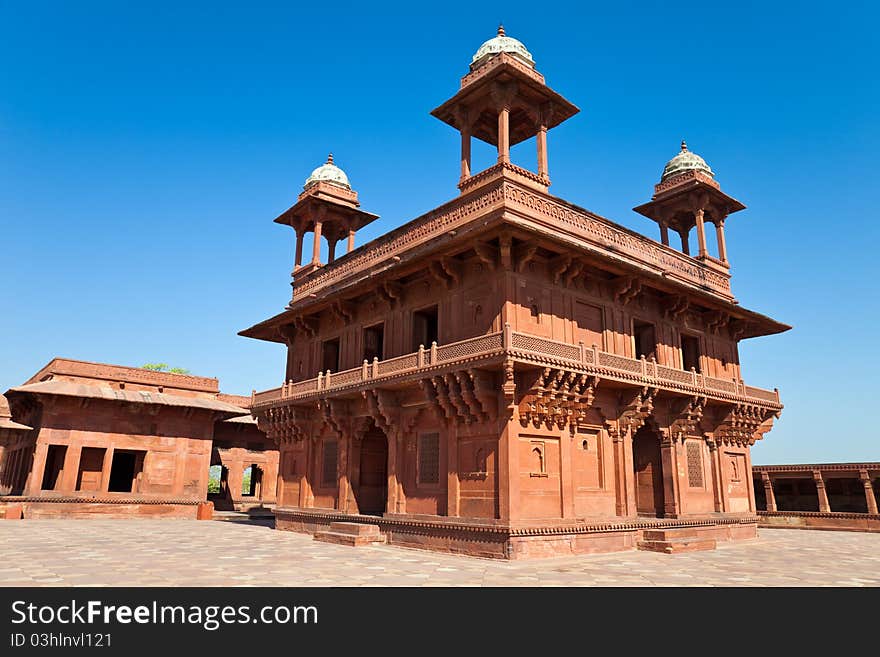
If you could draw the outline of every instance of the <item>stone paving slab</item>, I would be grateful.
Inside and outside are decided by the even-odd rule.
[[[315,541],[308,535],[237,523],[182,520],[95,520],[36,520],[0,522],[0,586],[528,586],[880,586],[880,534],[850,532],[762,529],[757,540],[718,544],[717,550],[669,555],[643,551],[507,562],[380,545],[356,548]]]

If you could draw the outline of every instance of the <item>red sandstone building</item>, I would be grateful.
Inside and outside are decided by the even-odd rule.
[[[222,467],[221,493],[211,498],[220,509],[243,509],[274,505],[278,452],[247,414],[248,398],[220,393],[216,379],[56,358],[22,385],[6,392],[10,413],[0,406],[0,507],[11,517],[130,516],[195,517],[208,498],[209,467],[216,464]],[[249,491],[242,491],[243,470],[252,472]]]
[[[241,333],[287,346],[284,385],[254,395],[251,412],[281,452],[276,526],[312,532],[341,521],[375,526],[392,543],[506,558],[644,548],[711,547],[716,540],[755,537],[757,521],[749,448],[768,431],[782,408],[778,393],[745,384],[738,356],[739,340],[786,331],[789,327],[741,306],[732,295],[724,232],[727,218],[745,207],[723,191],[705,161],[685,147],[669,161],[650,201],[635,210],[659,224],[660,243],[550,194],[547,133],[579,110],[547,85],[523,44],[500,31],[476,53],[458,91],[431,114],[461,133],[459,196],[355,250],[355,231],[377,217],[362,210],[345,174],[330,160],[312,173],[296,203],[274,220],[294,229],[296,240],[291,301],[283,312]],[[471,171],[471,142],[474,137],[497,147],[497,162],[484,171]],[[511,163],[510,147],[533,138],[536,146],[536,172]],[[312,259],[303,265],[303,246],[312,243]],[[670,229],[680,236],[681,249],[670,245]],[[347,251],[337,257],[336,244],[345,238]],[[718,256],[709,252],[713,232]],[[320,261],[324,240],[329,258]]]
[[[806,464],[754,466],[752,473],[756,498],[756,506],[762,527],[776,527],[870,531],[880,531],[880,462],[858,463]]]

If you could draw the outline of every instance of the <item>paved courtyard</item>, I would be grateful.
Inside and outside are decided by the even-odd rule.
[[[0,586],[401,586],[880,586],[880,534],[776,529],[761,530],[758,540],[721,544],[715,551],[666,555],[642,551],[514,562],[504,562],[386,546],[354,548],[312,541],[310,536],[231,522],[135,520],[44,520],[0,522]]]

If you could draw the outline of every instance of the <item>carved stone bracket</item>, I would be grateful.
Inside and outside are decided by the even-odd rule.
[[[668,319],[675,321],[689,309],[689,301],[687,297],[683,295],[670,295],[665,301],[663,308],[664,316]]]
[[[300,406],[286,405],[267,408],[256,416],[258,428],[277,444],[288,443],[304,439],[310,436],[316,439],[317,433],[315,429],[315,416],[313,411]]]
[[[722,311],[711,311],[703,314],[703,316],[707,329],[717,335],[722,329],[728,325],[731,319],[729,315]]]
[[[652,414],[654,403],[658,390],[657,388],[646,386],[635,392],[626,393],[628,396],[622,400],[622,410],[620,416],[620,423],[623,428],[628,429],[632,432],[636,431],[644,424],[646,419]]]
[[[642,290],[642,284],[640,279],[634,276],[620,276],[612,282],[612,288],[614,299],[621,304],[626,305],[635,299]]]
[[[490,271],[494,271],[498,266],[500,258],[499,250],[495,247],[484,242],[475,242],[473,246],[477,257],[488,267]]]
[[[542,426],[563,428],[568,427],[572,430],[586,415],[593,403],[598,382],[597,377],[565,369],[545,368],[532,387],[524,396],[519,409],[520,423],[524,426],[532,425],[536,427]]]
[[[771,429],[775,411],[757,405],[745,403],[737,403],[732,406],[719,423],[715,433],[718,440],[725,444],[735,444],[741,446],[752,445]]]
[[[681,440],[690,435],[702,435],[702,431],[700,425],[704,412],[707,401],[706,397],[695,396],[682,402],[675,413],[675,418],[672,422],[670,428],[670,433],[673,438]]]

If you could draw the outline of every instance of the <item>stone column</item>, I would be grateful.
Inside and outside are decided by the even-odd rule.
[[[296,240],[295,263],[295,268],[299,268],[302,264],[302,260],[303,240],[305,232],[304,230],[298,228],[296,231]]]
[[[681,516],[681,506],[676,484],[678,475],[676,442],[671,436],[669,430],[661,430],[661,457],[663,476],[664,498],[664,518],[677,518]]]
[[[447,456],[447,508],[446,512],[448,517],[458,517],[460,514],[460,485],[458,455],[458,449],[457,424],[454,422],[447,422],[446,438],[447,446],[446,452]]]
[[[765,493],[767,511],[777,511],[777,507],[771,479],[768,473],[762,471],[761,475]]]
[[[709,451],[713,487],[713,496],[714,510],[719,513],[723,511],[722,480],[720,461],[720,455],[718,451],[718,446],[714,438],[707,439],[707,444]]]
[[[102,466],[102,470],[100,491],[104,493],[108,492],[110,480],[110,476],[115,449],[111,446],[106,449]]]
[[[471,140],[470,129],[467,127],[463,127],[461,131],[461,149],[460,172],[460,182],[463,182],[469,178],[471,174]]]
[[[509,126],[509,121],[510,107],[505,105],[499,110],[498,121],[498,163],[510,163]]]
[[[702,258],[708,255],[705,232],[704,211],[702,208],[695,210],[695,216],[698,240],[698,256]]]
[[[870,514],[878,514],[878,507],[877,502],[870,477],[867,469],[862,469],[859,474],[864,487],[865,494],[868,512]]]
[[[315,221],[314,230],[314,242],[312,260],[312,264],[320,264],[320,249],[322,230],[322,222],[320,219]]]
[[[664,245],[669,246],[668,224],[662,222],[658,224],[660,225],[661,243]]]
[[[815,470],[812,472],[817,491],[819,504],[819,513],[827,513],[831,512],[830,506],[827,495],[824,480],[821,471]]]
[[[549,179],[548,155],[547,150],[547,125],[542,121],[539,125],[536,137],[537,147],[537,153],[538,175]]]
[[[74,445],[68,445],[65,455],[63,470],[60,483],[58,490],[62,492],[75,492],[81,453],[81,444]]]
[[[682,252],[687,255],[690,255],[689,244],[689,236],[687,230],[681,230],[683,231],[678,231],[681,239],[681,244]]]
[[[519,455],[519,435],[516,409],[508,407],[510,414],[509,419],[504,423],[499,442],[499,464],[498,479],[499,513],[501,520],[514,520],[520,518]]]
[[[560,454],[561,511],[563,518],[573,518],[575,515],[573,478],[572,469],[572,461],[573,441],[571,432],[563,429],[559,442]]]
[[[349,473],[350,447],[351,440],[349,435],[345,434],[340,434],[338,438],[337,479],[338,484],[337,499],[337,509],[345,513],[349,512],[350,489],[348,471]]]
[[[725,220],[722,218],[718,218],[715,223],[717,243],[719,256],[719,259],[726,264],[728,261],[727,259],[726,244],[724,232],[724,226]]]
[[[48,447],[47,443],[38,443],[35,449],[32,469],[29,477],[24,487],[23,493],[26,495],[32,495],[36,494],[40,491],[45,470]],[[12,485],[15,486],[16,482],[12,481]]]
[[[387,488],[386,513],[397,513],[398,477],[398,456],[404,456],[398,454],[397,430],[389,427],[386,433],[386,438],[388,446],[387,477]]]
[[[348,253],[354,250],[354,246],[355,230],[351,227],[348,232],[347,250],[346,252]]]
[[[335,250],[337,242],[337,239],[332,239],[332,240],[328,238],[328,262],[331,263],[335,261]]]
[[[315,456],[316,448],[314,439],[305,439],[305,448],[304,452],[305,464],[304,473],[301,478],[300,483],[300,499],[299,506],[302,508],[308,508],[313,506],[314,502],[314,496],[311,482],[317,465]]]

